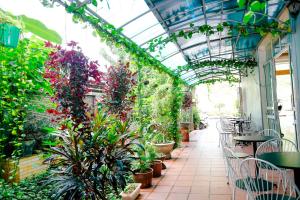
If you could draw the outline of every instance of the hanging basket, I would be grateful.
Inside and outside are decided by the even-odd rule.
[[[5,23],[0,23],[0,45],[2,45],[6,47],[16,48],[18,44],[20,33],[20,29],[13,25]]]

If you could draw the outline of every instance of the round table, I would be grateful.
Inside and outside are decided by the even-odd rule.
[[[267,152],[269,153],[264,153],[258,156],[259,159],[265,160],[273,164],[278,167],[287,169],[291,169],[294,170],[294,175],[295,183],[299,189],[300,187],[300,152]]]
[[[271,139],[273,139],[276,137],[272,136],[256,135],[251,135],[247,136],[237,136],[233,138],[235,140],[241,142],[251,142],[253,146],[253,154],[254,156],[257,149],[257,142],[265,142]]]

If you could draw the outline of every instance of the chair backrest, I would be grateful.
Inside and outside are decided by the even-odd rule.
[[[223,152],[226,162],[226,163],[228,174],[229,181],[230,185],[235,185],[237,180],[241,177],[240,172],[240,168],[241,160],[237,157],[236,157],[234,153],[231,149],[227,147],[223,147]]]
[[[271,136],[275,137],[280,138],[280,133],[279,133],[276,131],[272,129],[265,129],[258,132],[259,135],[270,136]]]
[[[248,196],[250,200],[300,200],[300,194],[299,190],[292,179],[288,176],[285,170],[282,170],[274,165],[266,161],[255,158],[249,158],[242,161],[240,167],[240,172],[247,190]],[[256,174],[256,167],[263,167],[263,170],[259,170],[258,174]]]
[[[293,142],[287,139],[280,138],[276,138],[267,141],[263,143],[258,147],[256,152],[255,153],[255,157],[262,154],[262,153],[273,152],[298,152],[298,150],[297,145]]]

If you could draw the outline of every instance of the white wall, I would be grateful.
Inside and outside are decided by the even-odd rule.
[[[260,103],[261,103],[260,91],[259,82],[259,75],[258,68],[256,68],[254,72],[247,77],[242,78],[241,86],[242,88],[242,103],[243,111],[248,117],[251,113],[251,118],[255,124],[258,130],[262,128],[262,124],[261,107]]]

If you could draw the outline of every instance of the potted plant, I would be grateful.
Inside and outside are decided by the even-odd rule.
[[[137,159],[133,163],[133,178],[136,183],[141,183],[141,188],[147,188],[152,186],[153,169],[150,167],[151,161],[147,155],[145,149],[140,149],[136,151],[137,155]]]
[[[173,149],[175,142],[168,139],[165,135],[161,133],[157,133],[153,138],[152,140],[153,144],[158,152],[161,153],[163,153],[166,157],[166,159],[171,159],[171,153]]]
[[[122,200],[135,200],[138,196],[140,193],[141,183],[129,183],[121,193]]]
[[[159,177],[161,176],[162,166],[162,161],[158,159],[157,160],[158,154],[155,149],[152,145],[147,145],[146,150],[146,152],[148,155],[150,163],[151,163],[150,166],[153,170],[153,176],[154,178]]]

